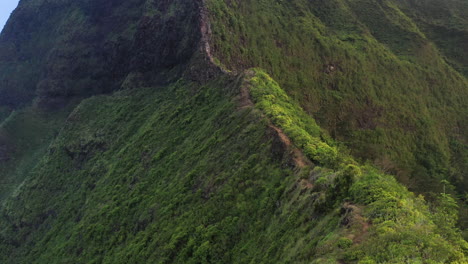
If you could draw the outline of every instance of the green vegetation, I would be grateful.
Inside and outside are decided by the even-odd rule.
[[[0,36],[0,263],[320,263],[455,263],[467,263],[468,243],[463,238],[468,218],[466,200],[468,149],[466,144],[468,83],[463,49],[451,48],[464,43],[467,22],[463,15],[467,5],[457,0],[400,1],[392,0],[337,0],[243,1],[65,0],[57,1],[23,0]]]
[[[240,71],[250,67],[261,67],[277,81],[283,89],[337,141],[345,144],[356,158],[374,164],[395,176],[410,189],[433,199],[442,189],[441,180],[448,180],[457,188],[450,192],[460,198],[460,206],[463,202],[468,179],[465,175],[466,165],[468,100],[468,79],[452,66],[454,61],[463,66],[463,52],[466,42],[461,32],[449,38],[436,34],[432,27],[423,26],[425,20],[434,24],[466,30],[468,23],[461,13],[468,8],[466,1],[386,1],[368,0],[364,1],[330,0],[309,1],[301,0],[267,2],[263,1],[238,1],[208,0],[208,5],[212,21],[212,39],[213,53],[228,69]],[[453,49],[453,55],[447,55]],[[468,219],[465,211],[463,217]]]
[[[29,105],[33,102],[45,109],[58,109],[74,98],[85,98],[96,94],[109,93],[119,88],[129,72],[137,71],[148,80],[160,78],[165,81],[168,77],[158,77],[166,72],[177,72],[192,55],[199,38],[199,32],[193,29],[198,25],[193,22],[198,14],[194,12],[179,14],[173,10],[196,10],[197,4],[192,1],[177,0],[170,3],[139,0],[113,0],[112,2],[103,0],[53,1],[31,0],[21,4],[12,14],[11,18],[0,36],[0,94],[0,105],[16,109]]]
[[[1,220],[1,263],[46,263],[52,259],[67,263],[125,263],[158,262],[165,263],[300,262],[333,263],[338,260],[398,263],[402,260],[430,260],[436,263],[464,260],[466,245],[454,227],[455,221],[441,224],[435,218],[445,216],[431,213],[423,200],[415,197],[391,177],[382,175],[371,168],[348,165],[353,159],[341,157],[349,163],[325,163],[324,167],[291,168],[287,166],[288,154],[271,152],[275,141],[268,129],[270,122],[283,128],[285,132],[302,131],[291,139],[305,151],[312,145],[299,143],[304,139],[325,149],[334,149],[320,139],[320,130],[312,119],[287,97],[278,85],[261,70],[255,70],[255,75],[248,79],[256,107],[238,109],[235,100],[243,81],[223,77],[202,87],[182,80],[167,87],[151,87],[120,91],[111,96],[97,96],[84,101],[70,114],[65,125],[20,190],[5,203]],[[335,160],[337,151],[320,153],[320,160]],[[284,120],[296,120],[290,128]]]
[[[354,155],[384,167],[412,189],[422,192],[441,191],[440,180],[447,178],[462,189],[467,183],[462,171],[463,164],[453,159],[460,153],[449,144],[452,140],[466,147],[465,122],[468,106],[466,102],[468,81],[446,63],[435,45],[425,38],[416,25],[391,1],[313,1],[298,0],[268,4],[264,1],[234,2],[229,5],[223,0],[208,0],[213,26],[213,48],[215,56],[230,69],[239,70],[254,66],[263,68],[282,86],[290,97],[297,101],[325,129],[337,140],[346,143]]]
[[[38,109],[30,107],[19,111],[13,112],[0,125],[0,202],[6,197],[24,180],[40,159],[46,152],[48,146],[53,138],[59,131],[68,113],[67,109],[53,113],[42,111]]]
[[[327,257],[319,257],[316,263],[325,263],[338,259],[363,263],[421,263],[425,262],[442,263],[463,263],[468,260],[463,256],[468,252],[468,243],[461,238],[460,231],[456,229],[457,204],[451,196],[444,193],[439,196],[437,205],[430,211],[422,196],[416,197],[397,182],[393,177],[383,174],[368,166],[361,168],[355,165],[347,165],[341,161],[337,170],[330,174],[316,172],[314,191],[319,190],[314,206],[316,210],[335,208],[345,199],[345,214],[341,222],[351,228],[356,228],[355,233],[342,237],[347,231],[340,230],[333,235],[327,235],[316,250]],[[312,133],[318,136],[318,128],[313,120],[288,98],[278,85],[263,71],[256,69],[251,81],[252,96],[257,106],[269,116],[274,124],[280,126],[312,160],[323,161],[337,160],[336,151],[319,151],[320,155],[317,160],[317,154],[308,151],[311,146],[318,150],[331,148],[327,143],[312,137]],[[349,157],[345,157],[340,151],[342,161],[353,162]],[[352,204],[364,206],[361,213],[358,207]],[[355,235],[365,237],[357,240]],[[307,132],[308,137],[302,135]]]
[[[421,29],[427,37],[436,43],[441,52],[445,55],[450,65],[468,77],[468,50],[464,47],[468,40],[468,19],[466,15],[468,12],[468,4],[464,1],[450,0],[446,1],[430,0],[425,1],[397,1],[396,4],[409,15],[412,19]]]
[[[309,159],[320,164],[329,165],[336,164],[337,154],[336,148],[331,147],[321,140],[325,136],[313,119],[306,114],[296,105],[292,103],[284,91],[267,74],[262,71],[257,69],[254,76],[250,80],[251,84],[251,94],[256,102],[256,107],[261,110],[292,139],[297,146],[302,149]]]
[[[198,14],[192,13],[182,17],[173,12],[165,12],[169,9],[193,10],[196,3],[178,0],[170,3],[147,3],[143,0],[94,1],[40,1],[36,0],[23,2],[12,14],[11,18],[0,36],[0,146],[0,201],[18,186],[31,169],[35,166],[53,137],[62,126],[67,115],[79,101],[93,95],[110,93],[125,85],[135,86],[162,83],[178,77],[195,50],[194,45],[199,39],[199,32],[192,29],[198,25],[190,23]]]

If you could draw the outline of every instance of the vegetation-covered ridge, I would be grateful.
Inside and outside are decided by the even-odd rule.
[[[259,69],[253,69],[244,76],[236,77],[229,75],[217,78],[204,85],[182,80],[164,87],[142,87],[122,90],[112,95],[93,97],[82,102],[67,119],[66,123],[22,186],[3,206],[0,221],[0,262],[5,263],[48,263],[52,260],[67,263],[238,263],[256,262],[277,263],[291,262],[296,263],[400,263],[405,262],[464,263],[467,246],[454,226],[456,221],[455,204],[449,195],[440,196],[441,206],[432,208],[421,198],[416,197],[393,179],[368,166],[359,166],[322,132],[313,119],[302,111],[269,76]],[[302,163],[293,162],[296,148],[303,150]],[[251,103],[245,104],[244,87],[248,87]]]
[[[347,260],[359,260],[359,263],[422,263],[426,262],[443,263],[464,263],[468,260],[465,256],[468,252],[468,243],[462,239],[461,234],[456,225],[458,212],[455,200],[448,194],[442,192],[433,208],[429,208],[423,197],[417,197],[396,181],[393,176],[385,175],[370,166],[360,166],[342,149],[338,152],[331,140],[327,138],[312,118],[302,111],[300,107],[292,101],[273,79],[260,69],[252,69],[247,72],[250,91],[255,105],[259,109],[276,125],[280,127],[305,154],[309,158],[322,166],[314,168],[309,175],[302,175],[304,181],[314,193],[314,205],[317,209],[328,210],[340,205],[341,201],[346,201],[341,205],[345,215],[340,222],[349,230],[342,230],[324,239],[316,250],[326,257],[316,259],[317,263],[328,263],[330,255]],[[332,246],[336,245],[343,250],[338,250]],[[324,169],[329,169],[328,173],[324,173]]]
[[[56,1],[30,0],[21,2],[0,38],[0,262],[8,264],[29,263],[225,263],[467,263],[468,246],[457,226],[458,210],[463,207],[454,198],[464,192],[467,154],[465,129],[467,81],[463,74],[464,62],[456,57],[464,51],[450,53],[439,34],[430,34],[436,25],[462,30],[465,20],[458,16],[452,21],[441,15],[440,22],[428,26],[423,4],[421,12],[409,13],[410,7],[418,1],[337,0],[243,1],[211,0],[116,0],[64,0]],[[409,191],[408,187],[425,193],[426,198]],[[464,39],[449,38],[451,44]],[[457,0],[446,0],[449,6]]]
[[[276,80],[290,97],[297,101],[305,112],[309,115],[338,142],[344,143],[354,157],[362,161],[368,161],[395,176],[411,190],[423,194],[429,199],[437,195],[444,186],[459,200],[462,214],[461,226],[468,227],[468,219],[466,193],[468,182],[466,175],[468,160],[468,126],[468,79],[462,74],[466,65],[464,61],[467,44],[465,36],[468,23],[462,11],[468,9],[468,2],[455,0],[402,1],[386,0],[341,0],[241,1],[207,0],[212,26],[212,54],[229,70],[240,72],[251,67],[260,67]]]
[[[428,193],[442,188],[441,180],[448,180],[458,186],[461,195],[468,185],[464,172],[466,168],[466,123],[468,104],[468,80],[447,63],[439,48],[406,13],[410,8],[400,9],[399,1],[350,1],[342,0],[320,1],[308,1],[302,0],[266,2],[257,0],[246,2],[215,0],[208,0],[212,26],[212,52],[230,70],[241,72],[249,67],[261,67],[280,83],[288,95],[295,99],[325,129],[337,140],[346,144],[356,157],[371,161],[395,175],[412,190]],[[467,45],[461,38],[450,45],[461,48]],[[431,5],[421,3],[419,11],[424,13]],[[468,27],[468,22],[460,17],[456,22]],[[453,5],[454,0],[448,0],[446,5]],[[450,15],[444,15],[440,19],[449,19]],[[448,39],[442,38],[435,42],[442,42]]]
[[[110,93],[121,88],[164,85],[178,79],[182,75],[191,80],[203,82],[219,74],[220,70],[210,62],[207,41],[210,29],[203,1],[159,1],[131,0],[127,1],[89,0],[76,0],[52,1],[33,0],[21,2],[10,18],[0,36],[0,201],[21,184],[63,125],[66,117],[81,100],[94,95]]]

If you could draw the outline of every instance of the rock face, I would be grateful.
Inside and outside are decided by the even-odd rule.
[[[38,105],[42,108],[53,108],[62,107],[72,98],[81,98],[96,94],[105,93],[118,89],[129,73],[141,73],[149,83],[162,82],[176,78],[182,71],[193,55],[199,48],[202,36],[201,27],[207,27],[207,21],[201,18],[202,2],[178,0],[172,1],[145,1],[141,0],[123,1],[111,1],[107,0],[89,1],[32,1],[21,4],[15,11],[0,38],[0,75],[1,91],[0,104],[15,108],[30,103],[36,96]]]

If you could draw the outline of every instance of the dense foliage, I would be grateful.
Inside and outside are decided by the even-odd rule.
[[[461,66],[454,69],[449,63],[463,65],[463,53],[467,44],[465,34],[468,22],[461,12],[468,8],[467,1],[385,1],[369,0],[349,1],[345,0],[243,1],[208,0],[208,5],[212,19],[213,38],[212,42],[214,54],[227,69],[240,71],[250,67],[260,67],[264,69],[325,129],[337,140],[345,143],[354,155],[364,160],[368,160],[396,176],[412,190],[428,194],[432,192],[437,193],[442,189],[441,180],[447,180],[458,187],[458,195],[463,195],[468,183],[465,177],[468,121],[468,81],[462,74]],[[449,38],[438,34],[427,22],[432,18],[432,24],[459,30],[460,34],[451,34]]]
[[[468,149],[466,144],[468,83],[464,48],[454,50],[466,41],[466,2],[455,0],[400,1],[354,0],[228,1],[224,0],[117,0],[23,0],[0,36],[0,263],[424,263],[467,263],[468,243],[461,237],[467,216],[463,197],[467,183]]]
[[[123,90],[111,96],[99,96],[83,101],[67,119],[66,124],[23,186],[4,206],[1,222],[1,254],[3,263],[45,263],[52,259],[67,263],[126,263],[159,262],[163,263],[300,262],[314,260],[318,263],[333,263],[337,260],[398,263],[404,261],[463,262],[467,246],[454,227],[455,222],[447,223],[436,222],[438,214],[432,214],[422,198],[416,198],[390,176],[385,176],[368,167],[359,167],[351,158],[342,155],[338,160],[336,150],[320,139],[320,130],[312,119],[290,100],[276,83],[262,71],[255,69],[255,74],[247,80],[256,107],[238,108],[236,101],[242,81],[224,78],[201,87],[195,84],[181,81],[167,87],[141,87],[137,90]],[[280,126],[304,152],[324,167],[295,167],[290,164],[287,149],[296,148],[277,141],[270,128],[272,124]],[[326,150],[318,154],[307,150],[315,146]]]
[[[328,234],[316,249],[318,255],[322,254],[327,257],[316,259],[317,263],[335,263],[337,257],[350,261],[359,260],[359,263],[422,263],[426,262],[441,263],[462,263],[466,261],[464,255],[468,249],[468,243],[462,239],[459,231],[456,227],[457,205],[454,199],[445,193],[438,197],[439,203],[435,211],[430,212],[422,196],[416,197],[395,181],[393,177],[380,173],[370,167],[360,167],[342,150],[339,155],[326,143],[317,138],[319,134],[315,122],[293,103],[275,81],[262,71],[257,69],[251,80],[252,97],[257,101],[257,106],[290,136],[295,144],[311,159],[328,168],[336,169],[325,174],[322,168],[315,168],[310,175],[314,175],[307,179],[315,184],[312,189],[315,210],[325,210],[336,207],[344,200],[341,211],[343,217],[340,223],[352,231],[339,230]],[[353,204],[364,206],[362,210]]]

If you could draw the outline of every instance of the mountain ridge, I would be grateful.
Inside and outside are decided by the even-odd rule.
[[[0,227],[0,259],[5,263],[244,263],[249,262],[288,263],[465,263],[468,246],[460,232],[465,214],[463,200],[454,195],[464,193],[463,162],[467,157],[463,138],[467,80],[440,57],[435,44],[425,38],[401,41],[403,47],[422,48],[417,54],[406,50],[399,54],[401,39],[388,38],[393,30],[418,34],[418,26],[391,1],[277,1],[273,3],[211,0],[189,1],[77,1],[70,7],[61,6],[60,11],[72,15],[56,25],[69,25],[71,30],[60,38],[77,42],[50,39],[57,50],[51,50],[46,63],[35,57],[41,77],[20,70],[30,63],[9,52],[8,34],[20,33],[21,12],[31,12],[54,2],[22,1],[5,34],[0,35],[0,78],[2,95],[17,89],[8,85],[19,76],[35,77],[35,85],[36,99],[0,100],[6,116],[0,127],[0,182],[2,187]],[[388,30],[370,30],[364,22],[354,23],[356,18],[364,19],[374,7],[395,19],[378,21],[373,26],[388,24]],[[100,26],[119,18],[128,30],[116,26],[111,34],[94,37]],[[19,53],[35,53],[26,39],[17,40]],[[66,77],[75,82],[71,97],[65,82]],[[45,33],[40,28],[24,33],[41,37]],[[416,190],[425,196],[412,194],[401,182]],[[45,21],[55,17],[46,12]],[[7,75],[14,68],[19,75]],[[354,14],[356,8],[362,8],[360,15]],[[412,173],[398,174],[406,168]],[[412,158],[406,163],[398,163],[408,157]],[[431,75],[444,79],[433,81]],[[389,111],[389,106],[402,108]]]

